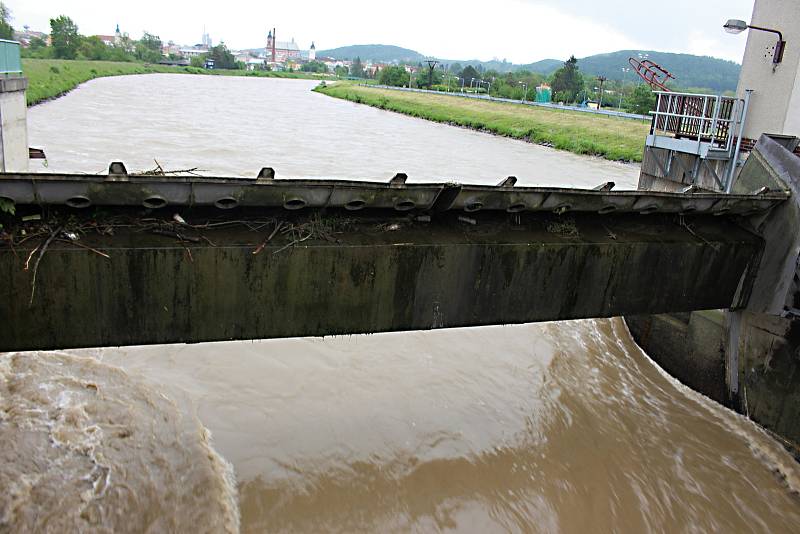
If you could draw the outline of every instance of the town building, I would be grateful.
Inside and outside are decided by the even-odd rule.
[[[112,35],[104,35],[99,34],[94,36],[101,40],[106,46],[114,46],[115,42],[115,37]]]
[[[277,63],[282,64],[291,59],[301,60],[301,52],[293,37],[290,42],[281,42],[276,40],[276,28],[268,32],[266,51],[267,62],[273,64]]]
[[[172,41],[170,41],[162,45],[162,54],[166,57],[172,57],[181,56],[181,47]]]
[[[50,38],[47,33],[30,30],[30,26],[24,25],[22,31],[14,31],[14,40],[18,41],[24,49],[25,48],[29,47],[32,39],[40,39],[46,42],[49,47],[50,43]]]
[[[376,63],[372,64],[368,64],[364,67],[364,71],[372,78],[376,78],[382,70],[388,67],[390,65],[383,63]]]
[[[244,61],[246,70],[252,71],[256,70],[260,70],[264,69],[265,65],[265,60],[262,58],[247,57],[249,58]]]
[[[196,45],[192,47],[183,47],[179,48],[179,55],[186,58],[190,58],[209,53],[209,49],[201,45]]]
[[[103,35],[99,34],[94,36],[98,38],[106,45],[109,46],[113,46],[118,45],[121,41],[121,35],[118,23],[117,23],[115,33],[112,35]]]
[[[209,33],[206,32],[205,28],[204,26],[202,37],[202,46],[208,49],[212,48],[213,44],[212,45],[212,40]]]

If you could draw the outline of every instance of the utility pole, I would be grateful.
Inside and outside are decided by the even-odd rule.
[[[603,90],[603,84],[607,79],[606,77],[602,76],[598,76],[597,79],[599,83],[599,93],[598,106],[598,110],[600,110],[602,106]]]
[[[428,75],[429,81],[428,87],[429,91],[432,88],[433,72],[438,62],[437,60],[429,59],[431,60],[426,60],[427,65],[428,63],[429,71],[429,77]]]
[[[621,68],[622,72],[622,78],[620,94],[619,101],[619,109],[621,110],[622,101],[625,87],[625,82],[627,71],[628,73],[631,69],[629,68],[623,67]]]

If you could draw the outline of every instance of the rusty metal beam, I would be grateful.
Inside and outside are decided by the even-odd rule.
[[[222,210],[244,207],[298,209],[309,208],[342,208],[349,211],[365,209],[385,209],[397,211],[426,210],[456,210],[474,213],[480,211],[533,212],[656,213],[698,213],[746,215],[768,210],[786,200],[788,193],[782,191],[738,195],[698,192],[688,194],[646,191],[615,191],[608,189],[574,189],[543,187],[513,187],[513,180],[506,179],[497,186],[465,185],[453,183],[408,183],[395,177],[389,183],[335,180],[310,180],[276,179],[272,168],[263,168],[256,178],[243,178],[129,175],[121,163],[112,163],[108,175],[42,174],[22,174],[0,173],[0,197],[15,204],[66,205],[75,208],[94,206],[141,206],[152,209],[180,206],[214,206]]]

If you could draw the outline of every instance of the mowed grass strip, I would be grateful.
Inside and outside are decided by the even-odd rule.
[[[190,66],[180,67],[129,62],[41,59],[32,59],[22,58],[23,75],[30,79],[26,97],[28,107],[57,97],[70,91],[80,84],[95,78],[121,75],[162,73],[220,75],[321,79],[320,76],[306,73],[292,72],[253,71],[237,70],[207,70]]]
[[[344,83],[339,83],[315,89],[326,95],[438,122],[469,128],[549,146],[579,154],[595,155],[610,160],[633,162],[640,162],[649,125],[644,121],[598,115],[566,110],[555,110],[519,104],[484,101],[468,98],[365,87]]]
[[[109,76],[152,73],[153,72],[178,72],[177,68],[164,66],[146,65],[142,63],[128,62],[93,61],[42,59],[24,59],[22,61],[23,75],[29,79],[26,97],[28,106],[57,97],[70,91],[78,85],[94,78]]]

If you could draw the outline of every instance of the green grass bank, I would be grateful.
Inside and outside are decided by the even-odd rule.
[[[519,104],[492,102],[451,96],[409,92],[365,87],[347,83],[337,83],[314,89],[326,95],[433,121],[450,124],[545,145],[579,154],[595,155],[610,160],[640,162],[649,125],[642,121],[598,115],[566,110],[555,110]]]
[[[318,75],[295,72],[250,71],[238,70],[209,70],[193,67],[177,67],[130,62],[88,61],[76,60],[33,59],[22,58],[23,74],[30,80],[27,92],[27,102],[29,106],[58,97],[72,90],[80,84],[95,78],[110,76],[155,73],[173,73],[215,75],[225,75],[313,79],[325,79]]]

